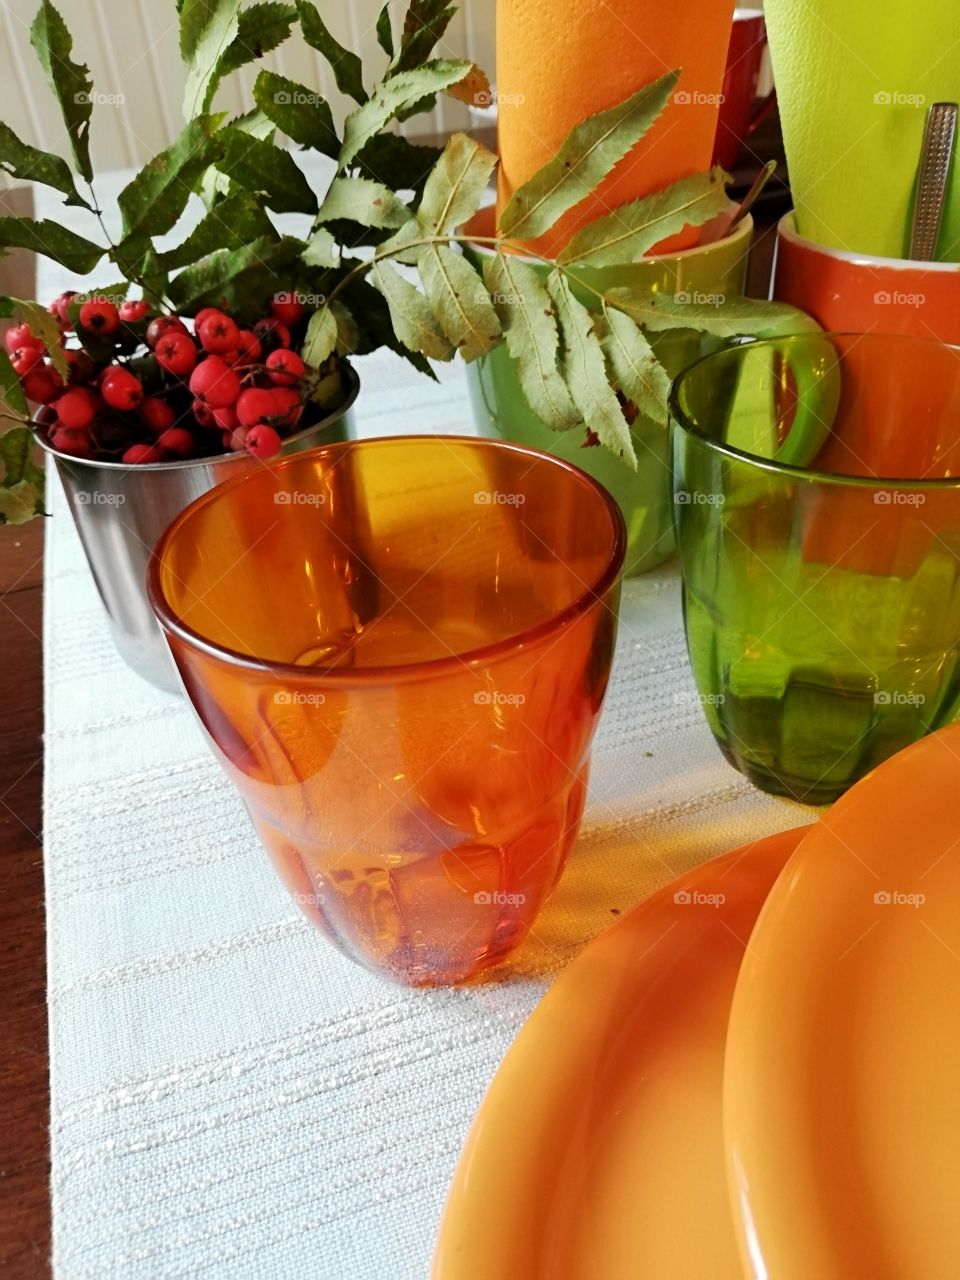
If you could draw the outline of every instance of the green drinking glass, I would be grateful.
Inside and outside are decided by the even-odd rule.
[[[810,334],[740,344],[706,357],[680,374],[672,391],[675,524],[682,566],[684,621],[691,664],[711,730],[726,758],[762,789],[816,804],[830,802],[878,763],[920,736],[958,717],[960,703],[960,349],[936,341],[875,334]]]

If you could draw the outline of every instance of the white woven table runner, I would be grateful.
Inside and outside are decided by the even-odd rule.
[[[530,938],[496,982],[457,991],[414,992],[394,987],[339,956],[301,917],[267,863],[235,792],[212,759],[185,703],[140,681],[117,658],[76,536],[56,485],[51,483],[45,594],[46,742],[45,833],[52,1112],[53,1253],[57,1277],[305,1277],[334,1280],[425,1280],[448,1181],[482,1093],[523,1021],[558,970],[617,915],[673,876],[741,842],[807,819],[809,810],[761,795],[725,764],[712,743],[694,693],[683,642],[675,568],[626,584],[613,678],[595,748],[589,805],[567,872]],[[439,388],[385,354],[359,361],[363,385],[358,416],[362,435],[473,429],[460,365],[443,370]],[[45,266],[37,290],[45,300],[67,284],[60,270]]]

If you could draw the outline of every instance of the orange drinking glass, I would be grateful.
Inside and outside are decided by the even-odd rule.
[[[586,790],[590,747],[606,688],[614,645],[625,534],[617,505],[593,479],[552,457],[497,441],[446,437],[409,437],[338,444],[290,457],[215,488],[182,512],[160,540],[150,565],[149,593],[189,697],[220,762],[238,787],[276,869],[303,910],[345,954],[397,980],[419,986],[463,981],[501,959],[523,938],[560,874],[579,827]]]

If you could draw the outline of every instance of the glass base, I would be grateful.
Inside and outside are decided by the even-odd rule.
[[[797,777],[776,773],[736,755],[727,744],[716,738],[717,744],[728,763],[762,791],[771,794],[784,796],[807,805],[818,806],[830,805],[849,789],[857,779],[853,779],[839,784]]]

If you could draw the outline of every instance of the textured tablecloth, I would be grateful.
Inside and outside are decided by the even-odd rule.
[[[616,916],[671,877],[737,843],[802,821],[807,810],[759,794],[723,762],[707,731],[685,658],[675,568],[626,584],[613,677],[595,748],[589,804],[566,874],[529,939],[497,981],[458,991],[412,992],[392,986],[341,958],[301,917],[268,864],[235,792],[214,763],[185,703],[140,681],[118,659],[62,497],[51,483],[52,520],[47,531],[45,614],[46,714],[45,839],[51,1056],[53,1244],[57,1277],[308,1277],[312,1280],[424,1280],[449,1179],[477,1104],[522,1022],[559,969]],[[361,434],[473,430],[460,364],[443,369],[437,387],[390,354],[359,361],[363,384],[358,413]],[[61,269],[42,262],[37,295],[46,300],[69,283]],[[108,221],[116,220],[115,195],[130,174],[117,173],[97,182]],[[64,218],[83,232],[79,211],[65,210],[38,190],[38,215]]]

